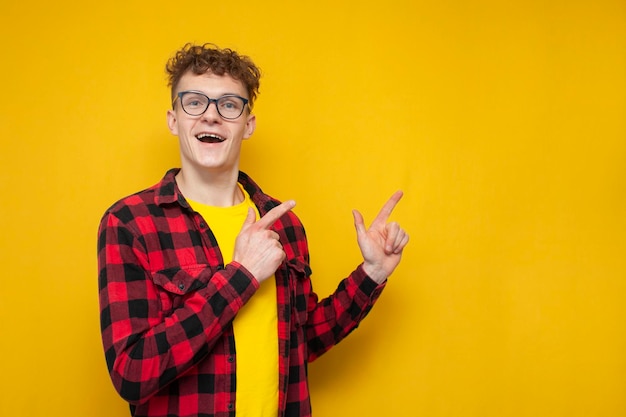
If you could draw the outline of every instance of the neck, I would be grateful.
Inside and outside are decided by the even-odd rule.
[[[193,170],[186,171],[182,168],[176,176],[176,181],[180,190],[185,197],[193,201],[203,204],[216,207],[230,207],[243,202],[243,196],[237,185],[238,175],[238,171],[223,173],[204,172],[200,173]]]

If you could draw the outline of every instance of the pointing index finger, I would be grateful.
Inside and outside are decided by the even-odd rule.
[[[374,222],[386,222],[390,216],[398,202],[399,202],[403,195],[403,191],[396,191],[389,199],[384,205],[374,220]]]
[[[258,220],[256,224],[260,227],[264,229],[268,229],[281,217],[289,211],[294,207],[296,203],[292,200],[288,200],[277,206],[268,211],[263,217]]]

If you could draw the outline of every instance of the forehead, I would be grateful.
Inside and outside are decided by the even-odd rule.
[[[210,97],[215,97],[227,94],[236,94],[247,98],[247,92],[242,82],[234,79],[229,74],[217,75],[210,72],[202,74],[198,74],[188,71],[181,78],[176,88],[176,92],[191,90],[201,91]]]

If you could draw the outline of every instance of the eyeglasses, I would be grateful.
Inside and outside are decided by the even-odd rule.
[[[229,94],[216,99],[212,99],[200,92],[196,91],[180,91],[177,95],[172,104],[174,105],[177,99],[179,99],[184,112],[192,116],[199,116],[205,113],[211,103],[215,103],[218,113],[222,118],[230,120],[238,118],[243,112],[249,100],[237,95]]]

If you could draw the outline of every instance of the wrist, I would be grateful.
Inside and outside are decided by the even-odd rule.
[[[366,262],[363,262],[363,269],[366,274],[370,278],[378,284],[385,282],[388,277],[387,273],[384,270]]]

